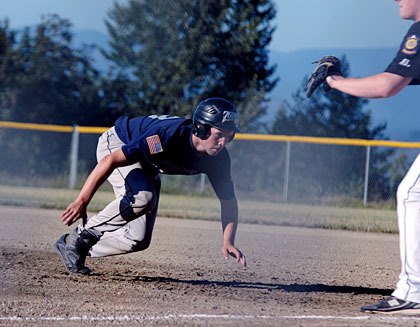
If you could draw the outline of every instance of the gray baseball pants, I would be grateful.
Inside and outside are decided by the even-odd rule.
[[[87,229],[101,239],[91,249],[89,254],[93,257],[98,257],[123,254],[147,249],[150,244],[158,207],[160,188],[160,175],[154,176],[146,173],[141,167],[140,163],[135,164],[115,169],[108,179],[113,188],[115,196],[115,200],[110,203],[101,211],[93,217],[89,218],[85,226],[79,225],[79,231]],[[124,144],[117,135],[113,127],[101,135],[98,142],[97,151],[97,157],[98,161],[107,155],[121,148]]]

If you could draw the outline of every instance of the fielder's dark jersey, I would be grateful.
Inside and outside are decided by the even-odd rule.
[[[420,40],[420,22],[417,22],[412,25],[404,38],[399,51],[396,56],[388,67],[385,71],[387,72],[396,74],[405,77],[412,77],[413,79],[410,84],[413,85],[420,85],[420,56],[419,52]]]
[[[203,173],[207,175],[218,198],[228,200],[235,197],[234,189],[231,177],[230,166],[231,165],[229,153],[225,148],[215,157],[196,151],[192,143],[192,120],[173,116],[154,116],[142,116],[134,118],[130,118],[126,116],[121,117],[116,121],[115,126],[116,133],[124,143],[122,150],[127,159],[130,163],[140,162],[143,169],[153,174],[161,173],[165,174],[188,175]]]

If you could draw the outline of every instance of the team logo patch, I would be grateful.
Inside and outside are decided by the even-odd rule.
[[[149,150],[151,154],[155,154],[158,153],[163,152],[162,144],[158,135],[153,135],[148,137],[147,136],[146,140],[148,144]]]
[[[411,63],[410,59],[405,58],[403,59],[399,62],[399,65],[409,68],[411,67]]]
[[[401,50],[404,54],[414,56],[412,55],[416,55],[419,48],[420,43],[419,41],[420,37],[419,37],[415,35],[412,35],[407,37],[404,43],[403,49]]]

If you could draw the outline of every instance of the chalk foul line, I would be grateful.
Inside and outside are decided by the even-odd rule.
[[[189,320],[223,319],[238,320],[327,320],[362,321],[366,320],[373,321],[420,321],[420,316],[388,316],[376,315],[358,316],[306,315],[277,315],[273,316],[263,315],[244,315],[222,314],[168,314],[166,315],[129,315],[89,316],[85,315],[77,316],[32,316],[28,317],[18,316],[8,316],[0,317],[0,321],[86,321],[140,321]]]

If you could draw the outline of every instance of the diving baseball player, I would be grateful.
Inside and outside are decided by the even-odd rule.
[[[401,18],[415,21],[409,29],[396,56],[384,72],[363,78],[345,78],[341,76],[339,63],[334,59],[322,58],[307,84],[307,94],[309,98],[313,92],[319,85],[327,83],[325,87],[338,90],[354,96],[369,98],[384,98],[394,96],[408,85],[420,85],[420,56],[419,52],[420,40],[420,0],[396,0],[399,6]],[[375,304],[363,306],[360,311],[366,312],[381,313],[420,314],[420,154],[415,160],[399,187],[397,193],[397,208],[400,239],[400,251],[402,268],[396,288],[391,296]]]
[[[89,274],[90,270],[85,264],[86,256],[99,257],[122,254],[144,250],[149,247],[158,208],[160,189],[160,174],[174,174],[189,175],[203,173],[207,175],[216,194],[220,201],[223,236],[222,252],[226,260],[231,254],[241,265],[246,266],[245,255],[234,245],[238,219],[238,206],[231,177],[230,158],[226,146],[239,131],[237,110],[232,102],[221,98],[209,98],[199,103],[191,120],[173,116],[143,116],[134,118],[120,117],[112,128],[105,132],[99,139],[97,150],[98,163],[88,177],[76,200],[70,204],[62,214],[62,222],[66,225],[71,225],[81,218],[85,219],[87,206],[100,185],[107,179],[112,185],[116,198],[96,215],[87,220],[86,224],[79,224],[75,230],[60,237],[54,247],[69,273]]]

